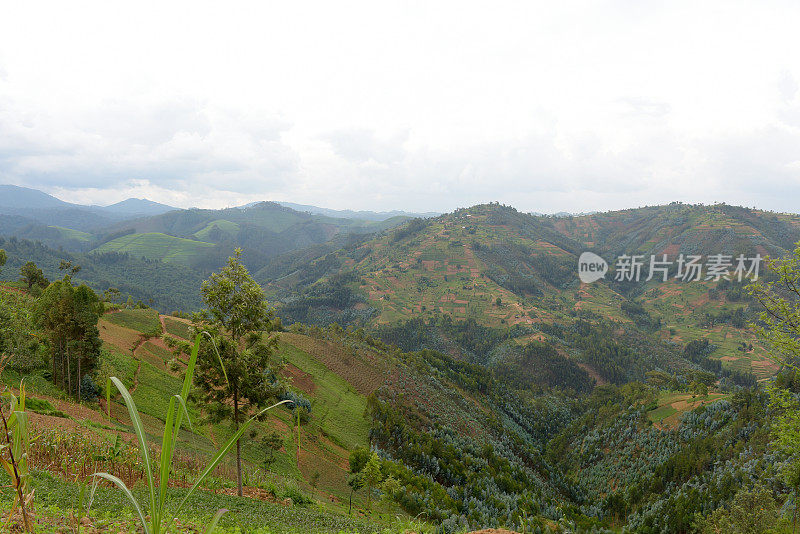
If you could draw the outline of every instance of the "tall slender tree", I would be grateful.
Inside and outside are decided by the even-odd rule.
[[[87,285],[73,286],[69,274],[62,279],[51,284],[44,290],[37,303],[37,316],[39,324],[47,333],[50,342],[52,374],[53,382],[59,385],[70,394],[80,401],[83,378],[94,370],[98,361],[101,343],[97,324],[102,308],[102,304],[96,294]]]
[[[195,379],[197,387],[195,395],[203,404],[212,421],[230,420],[237,431],[243,416],[264,405],[282,392],[283,388],[277,377],[277,365],[273,357],[277,340],[273,326],[273,313],[266,300],[262,289],[252,278],[240,259],[242,249],[237,249],[224,268],[203,283],[201,291],[207,309],[195,316],[196,329],[209,332],[199,351]],[[241,443],[237,440],[236,448],[237,482],[238,494],[242,496]]]

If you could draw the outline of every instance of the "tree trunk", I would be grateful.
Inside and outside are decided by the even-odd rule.
[[[797,508],[798,488],[795,488],[794,494],[793,519],[792,529],[792,533],[795,534],[796,530],[797,512]]]
[[[60,377],[62,391],[66,389],[65,365],[65,359],[63,339],[60,345]]]
[[[69,350],[68,342],[67,341],[66,356],[66,364],[67,386],[67,394],[70,395],[72,394],[71,373],[70,357]]]
[[[56,349],[51,352],[52,364],[52,380],[54,385],[57,386],[58,381],[57,377],[56,368],[56,363],[58,354],[58,350]]]
[[[241,452],[240,439],[237,439],[236,444],[236,453],[237,475],[237,491],[239,497],[243,496],[242,474],[241,465]],[[239,414],[238,395],[236,391],[234,391],[234,418],[235,432],[238,432],[239,428]]]
[[[77,363],[77,375],[76,394],[78,402],[82,401],[81,400],[81,362],[82,358],[79,352]]]

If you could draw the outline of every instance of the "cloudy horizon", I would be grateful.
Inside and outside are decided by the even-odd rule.
[[[0,182],[40,189],[72,203],[107,205],[134,196],[180,207],[227,207],[265,199],[352,210],[438,212],[494,200],[539,213],[603,211],[678,201],[734,204],[795,213],[800,186],[800,32],[800,6],[791,2],[675,2],[659,4],[622,1],[461,3],[451,2],[238,3],[234,6],[210,3],[30,2],[3,6],[0,16]]]

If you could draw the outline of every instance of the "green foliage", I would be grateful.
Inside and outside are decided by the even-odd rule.
[[[109,379],[121,394],[131,419],[140,450],[149,500],[148,517],[146,517],[142,508],[137,499],[123,481],[111,474],[102,472],[94,473],[95,483],[92,492],[96,490],[98,479],[104,479],[118,487],[133,505],[145,534],[158,534],[169,530],[174,518],[197,488],[221,461],[228,452],[259,416],[282,402],[261,410],[258,414],[245,421],[238,430],[220,449],[183,497],[174,511],[166,508],[168,500],[168,483],[171,477],[173,457],[184,415],[191,426],[187,407],[187,403],[199,350],[202,334],[197,334],[193,348],[188,361],[186,373],[181,391],[170,398],[168,410],[166,416],[161,446],[160,461],[156,464],[159,470],[154,474],[152,469],[146,433],[134,401],[124,384],[115,377]],[[217,523],[221,515],[219,510],[210,521],[211,531]],[[110,408],[110,383],[107,387],[107,396],[106,403]]]
[[[363,481],[367,488],[367,494],[368,502],[367,506],[368,510],[371,509],[371,501],[373,489],[379,486],[383,479],[383,475],[381,471],[381,463],[376,452],[373,452],[369,458],[361,472]]]
[[[41,269],[37,267],[33,261],[29,261],[20,268],[20,280],[26,284],[29,291],[35,286],[38,286],[43,288],[47,286],[49,282],[43,273]]]
[[[0,295],[0,355],[7,357],[6,365],[8,369],[28,373],[44,365],[47,353],[47,346],[36,324],[35,301],[27,295],[11,290],[1,290]]]
[[[3,425],[0,429],[3,437],[0,441],[0,464],[11,480],[11,488],[14,493],[14,500],[10,510],[15,511],[19,506],[23,521],[23,527],[26,532],[33,532],[33,520],[30,515],[33,496],[33,488],[31,482],[31,476],[32,470],[29,457],[30,439],[26,409],[26,396],[24,384],[20,384],[20,393],[18,397],[9,392],[3,392],[3,396],[9,399],[8,416],[1,400],[0,404],[0,417]],[[12,518],[12,514],[8,513],[6,529]],[[2,361],[0,361],[0,370],[2,370]]]
[[[761,486],[756,486],[751,489],[744,488],[737,492],[729,507],[720,507],[697,524],[697,531],[702,534],[728,533],[733,534],[760,534],[771,531],[776,526],[778,518],[778,510],[774,499],[770,491]]]
[[[202,286],[202,294],[208,309],[197,315],[196,320],[200,327],[208,332],[208,339],[202,343],[197,372],[197,395],[213,421],[231,420],[235,431],[239,429],[241,416],[252,409],[258,409],[279,394],[284,389],[277,379],[277,366],[272,357],[276,347],[277,338],[267,335],[271,327],[272,312],[267,305],[263,291],[240,262],[241,250],[237,249],[220,273],[214,273]],[[242,496],[241,445],[237,439],[236,449],[238,494]],[[218,359],[223,363],[217,366]]]
[[[84,377],[92,373],[98,365],[101,343],[97,326],[97,322],[102,309],[102,304],[96,294],[86,285],[74,286],[68,274],[64,279],[53,283],[43,292],[37,304],[37,319],[50,340],[50,356],[53,383],[59,384],[69,394],[80,400],[81,396],[80,387]]]
[[[555,387],[582,392],[588,392],[594,387],[594,382],[585,370],[559,353],[552,345],[541,342],[533,342],[526,345],[519,356],[507,359],[497,366],[495,372],[497,377],[509,384],[524,388],[533,386],[548,387]]]

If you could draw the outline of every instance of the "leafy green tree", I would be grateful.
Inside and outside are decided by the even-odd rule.
[[[760,534],[771,531],[778,521],[778,512],[776,504],[769,490],[759,486],[752,488],[743,488],[737,492],[731,504],[728,508],[721,507],[716,510],[705,519],[697,530],[704,534]]]
[[[767,268],[774,276],[767,281],[763,279],[748,286],[749,293],[762,304],[763,308],[759,318],[760,322],[754,326],[759,336],[769,344],[772,349],[771,356],[781,364],[797,369],[800,355],[800,248],[798,246],[790,257],[767,260]]]
[[[353,493],[358,491],[363,488],[364,484],[363,482],[363,478],[360,473],[352,473],[348,475],[347,483],[350,488],[348,512],[348,515],[351,515],[352,509],[352,501]]]
[[[0,249],[0,268],[2,268],[6,263],[7,259],[7,255],[5,250],[4,249]]]
[[[363,469],[362,473],[363,481],[367,489],[367,509],[371,510],[371,498],[373,490],[380,485],[383,480],[380,460],[376,452],[373,452]]]
[[[273,358],[277,340],[276,336],[271,335],[273,315],[265,299],[262,288],[255,282],[240,261],[241,249],[237,249],[219,273],[214,273],[202,285],[201,292],[207,308],[194,318],[199,330],[208,332],[209,336],[201,345],[196,372],[197,397],[214,423],[229,419],[237,432],[243,416],[272,400],[284,390],[277,376],[277,365]],[[237,481],[238,495],[242,497],[241,442],[236,440]]]
[[[80,400],[81,396],[81,386],[84,376],[93,372],[98,364],[101,344],[97,323],[102,310],[102,304],[96,294],[87,285],[73,286],[69,274],[61,280],[49,285],[38,299],[36,315],[39,324],[46,332],[50,342],[52,373],[53,382],[60,385],[69,394]]]
[[[121,294],[119,290],[115,287],[110,287],[104,291],[103,296],[103,300],[107,302],[114,303],[121,299]]]
[[[383,493],[383,500],[388,503],[392,502],[396,493],[401,489],[401,485],[398,480],[391,475],[389,475],[381,484],[381,490]]]
[[[64,271],[70,275],[75,275],[81,270],[81,266],[76,264],[74,266],[71,261],[61,260],[59,266],[59,270]]]
[[[21,277],[20,281],[26,283],[29,291],[33,288],[34,284],[44,288],[47,286],[49,282],[40,268],[38,268],[34,262],[29,261],[21,267],[20,272]]]

